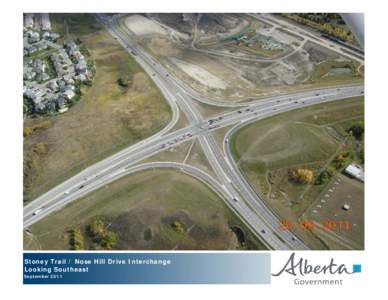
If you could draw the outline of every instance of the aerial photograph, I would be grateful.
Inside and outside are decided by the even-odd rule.
[[[338,13],[23,13],[23,230],[23,250],[364,250],[364,34],[354,26],[354,16]]]

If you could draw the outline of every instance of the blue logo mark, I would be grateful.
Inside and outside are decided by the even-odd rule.
[[[353,273],[361,273],[361,264],[353,264]]]

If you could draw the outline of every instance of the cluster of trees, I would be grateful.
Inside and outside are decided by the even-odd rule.
[[[27,202],[32,199],[30,199],[30,195],[29,191],[32,186],[32,181],[34,177],[35,176],[39,175],[38,170],[39,170],[37,161],[34,155],[33,155],[29,153],[25,153],[23,156],[23,202]]]
[[[343,152],[342,152],[335,157],[332,163],[336,170],[340,170],[350,163],[350,161],[354,159],[354,153],[350,151],[345,151]]]
[[[319,174],[315,181],[315,184],[318,185],[324,184],[330,181],[332,177],[336,174],[337,171],[340,171],[350,163],[350,161],[354,160],[354,152],[350,151],[344,151],[340,153],[333,159],[333,160],[328,167]]]
[[[88,226],[88,232],[93,241],[98,244],[105,249],[110,250],[116,245],[118,241],[118,237],[116,233],[112,231],[107,230],[104,221],[98,218],[95,218]]]
[[[336,37],[343,41],[347,42],[352,43],[354,42],[355,38],[352,32],[344,27],[340,26],[336,26],[329,23],[325,23],[325,24],[321,26],[320,30],[325,33]]]
[[[319,185],[328,183],[334,175],[338,172],[340,172],[355,159],[356,154],[353,150],[349,150],[344,149],[338,154],[334,158],[330,163],[328,167],[321,172],[315,179],[314,184]],[[298,183],[303,184],[307,184],[313,182],[314,175],[312,171],[307,169],[297,169],[289,172],[291,180]],[[364,133],[364,122],[359,122],[349,127],[347,132],[355,137],[359,141],[361,141]],[[357,152],[357,155],[361,162],[364,163],[364,150],[362,145],[359,145]]]
[[[299,23],[310,26],[324,33],[335,37],[343,41],[351,43],[355,42],[355,38],[352,32],[344,26],[344,22],[339,14],[331,13],[298,13],[296,14],[284,14],[282,15],[293,20]]]
[[[69,232],[70,234],[70,244],[71,250],[83,250],[84,248],[84,237],[79,227],[73,227],[75,228],[71,228]]]
[[[310,20],[316,23],[323,24],[328,23],[332,23],[340,25],[344,25],[345,23],[342,18],[338,13],[295,13],[300,17],[305,18]]]
[[[299,168],[295,170],[292,170],[289,172],[290,180],[297,183],[302,184],[311,184],[314,180],[314,175],[313,171],[308,169]]]

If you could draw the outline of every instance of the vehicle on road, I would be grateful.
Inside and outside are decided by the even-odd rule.
[[[34,217],[35,216],[37,215],[44,209],[41,208],[38,209],[33,212]]]

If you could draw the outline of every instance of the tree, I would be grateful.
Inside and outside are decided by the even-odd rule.
[[[176,232],[183,233],[184,230],[181,223],[178,221],[174,221],[171,225],[172,227]]]
[[[346,165],[347,165],[350,159],[354,158],[354,154],[353,153],[348,151],[344,151],[336,156],[333,161],[333,164],[337,170],[341,169]]]
[[[295,182],[301,184],[308,184],[312,183],[314,179],[314,174],[312,170],[299,168],[290,172],[290,179]]]
[[[105,235],[103,237],[101,241],[101,246],[108,250],[112,249],[117,243],[118,242],[118,238],[117,234],[111,231],[107,231]]]
[[[95,221],[94,219],[90,225],[89,223],[88,230],[90,234],[94,239],[98,240],[102,239],[100,238],[105,235],[105,226],[104,222],[100,219],[95,219]]]
[[[72,250],[80,250],[84,249],[84,238],[81,231],[79,227],[75,227],[70,230],[70,245]]]
[[[332,167],[328,167],[328,168],[321,172],[317,178],[316,177],[315,184],[318,185],[325,184],[330,181],[332,177],[335,173],[335,171]]]
[[[355,124],[351,126],[348,130],[348,132],[352,134],[357,140],[361,140],[364,133],[364,123],[362,122]]]

